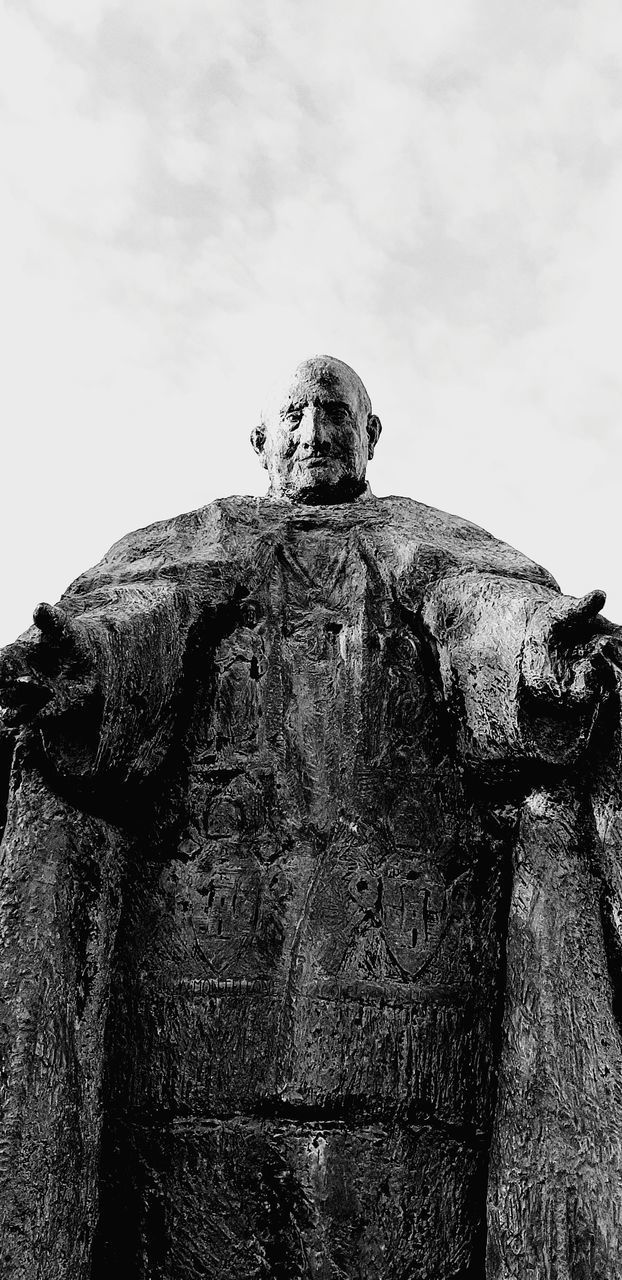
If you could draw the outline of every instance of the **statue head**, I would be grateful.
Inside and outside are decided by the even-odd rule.
[[[273,396],[261,416],[261,424],[252,431],[251,441],[269,475],[271,496],[297,502],[328,503],[352,500],[365,489],[365,473],[368,460],[372,457],[381,429],[380,420],[371,411],[371,402],[362,381],[348,365],[334,357],[319,355],[304,361],[296,369],[283,388]]]

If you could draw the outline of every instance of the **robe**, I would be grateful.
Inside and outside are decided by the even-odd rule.
[[[617,1000],[617,692],[613,681],[597,707],[537,698],[528,678],[534,623],[560,595],[549,573],[469,522],[403,498],[376,499],[368,492],[355,502],[311,508],[268,499],[231,498],[132,534],[70,587],[60,603],[83,626],[99,676],[99,694],[87,705],[17,735],[0,872],[3,1069],[0,1153],[4,1272],[8,1279],[100,1280],[114,1273],[143,1280],[298,1276],[612,1280],[622,1273],[620,1100],[622,1077]]]

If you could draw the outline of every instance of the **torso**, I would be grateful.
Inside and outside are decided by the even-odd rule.
[[[490,1122],[500,959],[501,855],[486,840],[480,816],[465,798],[431,651],[417,619],[410,578],[408,595],[371,529],[345,527],[340,537],[328,536],[321,522],[298,520],[280,537],[239,617],[206,664],[185,742],[190,756],[186,816],[177,856],[163,868],[151,863],[139,879],[126,947],[133,972],[126,974],[132,1025],[125,1028],[114,1094],[127,1119],[161,1126],[163,1143],[189,1143],[215,1123],[226,1148],[233,1127],[242,1146],[274,1126],[291,1126],[277,1146],[320,1135],[327,1156],[351,1123],[358,1133],[345,1163],[352,1174],[389,1123],[445,1126],[436,1174],[441,1195],[450,1131],[469,1133],[463,1188],[470,1184]],[[312,1269],[290,1274],[363,1275],[367,1272]],[[429,1276],[460,1274],[442,1270],[438,1254]],[[409,1161],[420,1158],[408,1147],[404,1177],[410,1186]]]

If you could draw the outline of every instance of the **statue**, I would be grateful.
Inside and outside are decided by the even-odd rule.
[[[620,667],[617,629],[600,616],[604,593],[566,598],[545,570],[469,522],[404,498],[374,498],[365,478],[381,429],[359,377],[343,362],[324,356],[304,361],[251,438],[271,484],[266,498],[229,498],[129,535],[70,587],[57,606],[39,605],[31,628],[1,654],[2,753],[9,794],[0,868],[0,1101],[0,1273],[8,1279],[99,1280],[114,1274],[148,1280],[272,1277],[416,1277],[422,1280],[612,1280],[622,1274],[621,987]]]

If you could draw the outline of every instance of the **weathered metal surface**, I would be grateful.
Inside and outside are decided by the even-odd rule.
[[[347,493],[324,503],[296,504],[287,488],[267,499],[228,499],[125,538],[1,657],[0,685],[32,703],[1,749],[7,766],[17,740],[0,871],[1,1035],[0,1255],[6,1280],[101,1280],[115,1274],[146,1280],[363,1277],[367,1280],[615,1280],[622,1272],[620,1153],[621,1149],[619,696],[601,641],[615,630],[597,618],[603,595],[568,600],[545,571],[469,523],[405,499],[375,499],[360,483],[367,454],[357,435]],[[270,443],[290,487],[320,474],[289,443],[304,417],[294,403],[293,423]],[[367,418],[371,450],[380,428],[355,388]]]

